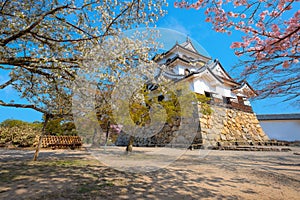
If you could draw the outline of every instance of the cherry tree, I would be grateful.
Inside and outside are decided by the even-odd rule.
[[[61,92],[66,92],[70,87],[70,83],[76,78],[76,71],[80,68],[80,64],[83,58],[82,55],[83,50],[86,51],[94,44],[101,44],[104,39],[109,36],[116,35],[122,30],[137,26],[140,24],[148,24],[154,22],[160,16],[164,14],[162,7],[165,3],[160,1],[143,1],[138,0],[126,1],[108,0],[110,1],[84,1],[80,2],[72,0],[56,1],[40,1],[38,2],[30,0],[20,1],[11,1],[5,0],[0,2],[0,23],[1,27],[0,42],[0,70],[9,73],[10,79],[3,83],[0,83],[0,90],[5,88],[11,86],[19,92],[21,97],[26,98],[30,104],[26,105],[5,102],[0,99],[1,105],[4,106],[28,108],[34,109],[45,114],[51,114],[41,105],[44,101],[51,101],[51,98],[63,98],[62,95],[58,96]]]
[[[75,95],[73,99],[73,109],[75,121],[80,127],[84,127],[84,124],[89,124],[90,132],[85,132],[83,136],[90,142],[92,148],[106,145],[107,139],[108,129],[121,125],[127,128],[126,132],[130,135],[135,135],[138,128],[136,122],[128,113],[129,104],[133,101],[131,97],[135,96],[136,105],[143,104],[144,100],[138,97],[142,96],[135,94],[142,89],[146,82],[154,81],[155,71],[159,68],[163,68],[154,63],[151,59],[154,55],[159,45],[155,40],[159,33],[154,29],[145,29],[143,32],[135,31],[129,35],[123,34],[109,38],[99,45],[94,45],[93,50],[85,53],[85,60],[82,66],[78,72],[78,76],[74,86]],[[136,112],[133,118],[142,117],[140,112]]]
[[[167,1],[150,0],[144,1],[139,0],[123,1],[112,0],[102,1],[83,0],[85,1],[65,0],[60,1],[52,0],[44,0],[40,1],[28,0],[21,1],[15,0],[0,0],[0,70],[2,73],[9,74],[9,79],[0,84],[0,92],[9,87],[13,88],[18,92],[20,97],[26,99],[28,103],[19,103],[15,101],[6,102],[5,99],[0,99],[0,106],[33,109],[44,114],[46,117],[44,126],[45,128],[49,118],[54,117],[72,117],[71,108],[72,87],[82,63],[84,59],[84,51],[87,52],[96,44],[101,45],[106,38],[111,36],[118,35],[121,31],[141,25],[145,26],[153,24],[159,17],[165,15],[163,8]]]
[[[300,101],[300,87],[299,48],[300,28],[299,24],[300,18],[300,10],[296,6],[299,0],[276,0],[271,2],[267,0],[200,0],[192,2],[184,1],[179,1],[174,4],[175,7],[184,8],[203,9],[206,16],[205,21],[211,23],[214,31],[231,34],[232,31],[238,31],[244,34],[241,40],[232,43],[231,48],[235,49],[235,54],[240,57],[242,61],[243,71],[241,78],[252,76],[254,80],[254,84],[259,90],[260,98],[273,97],[283,97],[287,100],[291,100],[296,103]]]

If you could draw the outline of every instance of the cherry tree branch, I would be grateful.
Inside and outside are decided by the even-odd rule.
[[[37,25],[41,23],[46,16],[53,14],[63,9],[68,8],[69,5],[65,5],[56,8],[41,15],[36,21],[26,28],[25,29],[18,32],[10,37],[5,39],[0,42],[1,46],[4,46],[11,41],[12,41],[26,34],[36,27]]]
[[[1,86],[0,84],[0,89],[3,89],[8,86],[12,84],[15,80],[16,79],[11,79],[9,80],[3,84]]]
[[[45,110],[40,108],[35,105],[22,104],[12,103],[6,103],[1,100],[0,101],[0,106],[8,107],[23,108],[27,108],[35,110],[44,114],[50,114]]]

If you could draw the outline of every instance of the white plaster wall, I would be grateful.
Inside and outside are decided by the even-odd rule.
[[[230,87],[229,86],[221,85],[217,85],[216,90],[217,88],[217,93],[220,94],[221,99],[223,96],[228,97],[237,98],[235,94],[233,93],[232,92]]]
[[[220,72],[220,68],[218,64],[212,71],[214,74],[218,75],[222,75]]]
[[[194,82],[193,81],[189,81],[189,86],[191,91],[195,92],[194,86]]]
[[[251,106],[251,104],[249,100],[244,100],[244,105]]]
[[[224,72],[220,66],[219,64],[212,70],[214,74],[228,78],[229,78],[226,74],[225,72],[224,74]]]
[[[185,69],[189,69],[191,71],[189,72],[196,71],[196,69],[194,68],[189,67],[185,66],[182,66],[180,65],[178,66],[177,67],[176,73],[180,75],[184,75]]]
[[[271,121],[265,120],[267,121],[260,121],[261,126],[266,134],[268,135],[270,139],[285,140],[289,141],[300,140],[300,120],[269,120]]]
[[[196,79],[195,81],[194,79],[194,92],[201,93],[199,94],[204,94],[204,91],[211,92],[216,92],[216,88],[213,87],[209,85],[207,81],[203,80]]]
[[[178,69],[177,71],[179,75],[184,75],[184,71],[186,67],[182,66],[178,66],[177,65]]]
[[[177,66],[173,68],[173,71],[175,74],[179,74],[179,66]]]

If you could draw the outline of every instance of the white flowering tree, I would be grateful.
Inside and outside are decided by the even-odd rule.
[[[14,0],[4,0],[0,2],[0,23],[1,27],[0,40],[0,70],[9,74],[10,79],[0,84],[0,91],[8,87],[12,87],[19,93],[21,97],[27,100],[27,104],[15,102],[16,101],[6,102],[0,98],[0,105],[3,106],[21,108],[31,108],[46,115],[45,126],[49,118],[56,116],[62,117],[66,116],[71,117],[71,107],[72,85],[77,76],[77,71],[81,68],[81,64],[84,58],[83,52],[86,52],[96,44],[101,45],[106,38],[112,36],[119,34],[120,31],[141,25],[148,25],[153,23],[161,16],[165,13],[162,8],[166,1],[151,0],[143,1],[139,0],[123,1],[112,0],[102,1],[83,0],[85,1],[65,0],[60,1],[52,0],[44,0],[40,1],[26,0],[22,1]]]
[[[74,90],[76,95],[73,99],[73,109],[78,127],[86,127],[85,124],[89,124],[90,131],[79,130],[87,140],[91,142],[92,146],[102,145],[106,142],[105,138],[110,127],[118,127],[117,122],[123,121],[119,125],[130,126],[130,134],[135,134],[136,123],[127,114],[133,97],[139,105],[144,103],[144,99],[140,99],[137,95],[141,89],[146,84],[153,81],[157,70],[164,68],[157,65],[150,59],[154,56],[159,45],[155,40],[159,33],[153,29],[146,29],[141,32],[137,31],[129,35],[123,34],[119,36],[112,37],[106,40],[100,45],[94,45],[93,50],[85,52],[85,59],[81,68],[78,72],[78,78],[75,83]]]

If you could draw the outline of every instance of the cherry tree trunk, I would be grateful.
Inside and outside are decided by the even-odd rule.
[[[49,117],[47,114],[43,125],[41,136],[40,134],[39,138],[38,145],[37,145],[33,160],[34,161],[36,161],[38,157],[40,148],[42,143],[42,140],[45,134],[45,130],[49,119]]]

